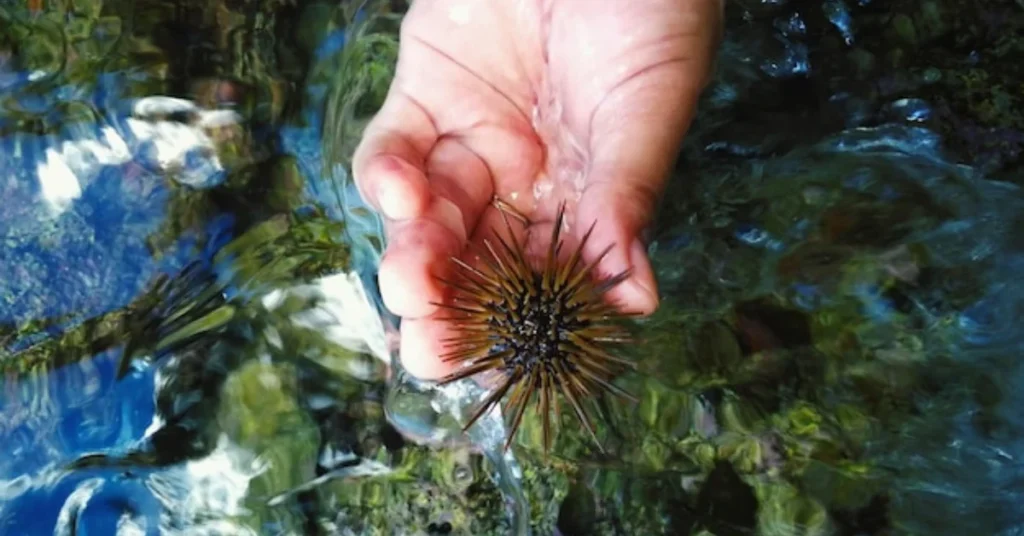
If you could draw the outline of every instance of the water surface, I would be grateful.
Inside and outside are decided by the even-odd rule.
[[[33,2],[0,4],[0,298],[0,370],[0,534],[809,534],[1015,534],[1024,529],[1019,507],[1021,335],[1024,204],[1020,166],[1024,133],[1015,61],[1023,15],[1006,3],[939,1],[753,1],[732,3],[718,70],[685,146],[649,247],[664,295],[661,311],[639,324],[638,372],[619,381],[640,397],[638,405],[609,401],[601,406],[603,455],[567,420],[548,459],[541,455],[539,422],[529,415],[510,454],[500,455],[501,419],[493,414],[463,437],[458,425],[477,392],[465,384],[442,390],[410,380],[392,366],[396,322],[380,305],[373,274],[382,246],[379,221],[360,201],[351,182],[349,161],[363,125],[381,103],[395,58],[402,2],[263,2]]]

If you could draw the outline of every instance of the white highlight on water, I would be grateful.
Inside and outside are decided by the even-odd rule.
[[[216,154],[216,144],[207,131],[228,127],[239,123],[241,119],[235,112],[228,110],[204,110],[187,100],[161,96],[152,96],[138,100],[133,109],[133,116],[124,121],[124,133],[109,125],[101,127],[97,139],[70,139],[46,150],[46,157],[37,164],[36,169],[41,199],[50,217],[55,218],[66,211],[81,195],[85,186],[94,179],[102,167],[122,165],[130,161],[146,146],[152,147],[152,162],[160,172],[176,171],[174,180],[193,187],[202,188],[214,185],[212,177],[224,169]],[[204,159],[198,169],[190,169],[185,164],[185,157],[196,150]],[[188,122],[170,121],[165,117],[172,114],[188,114],[194,117]]]
[[[295,325],[317,330],[334,343],[355,352],[367,352],[384,362],[390,364],[390,354],[388,348],[385,329],[381,318],[369,297],[358,273],[350,272],[331,275],[316,280],[313,284],[293,287],[282,293],[320,298],[318,306],[292,315],[291,320]],[[276,302],[279,298],[275,297],[264,302]]]

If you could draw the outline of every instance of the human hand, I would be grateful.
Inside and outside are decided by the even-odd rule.
[[[564,201],[568,206],[566,239],[577,241],[596,222],[583,253],[588,262],[614,243],[614,247],[596,268],[606,276],[631,269],[630,277],[606,295],[624,310],[648,314],[658,307],[657,287],[641,234],[648,225],[710,69],[721,25],[723,0],[417,0],[403,20],[397,71],[382,108],[367,127],[354,158],[354,175],[363,198],[384,216],[388,246],[379,268],[379,282],[385,306],[401,317],[401,357],[404,367],[415,376],[432,380],[451,372],[451,365],[440,361],[447,327],[433,302],[443,302],[447,290],[436,278],[450,272],[449,256],[465,256],[467,241],[480,242],[495,228],[505,227],[492,200],[498,197],[531,221],[527,251],[544,252],[556,209]]]

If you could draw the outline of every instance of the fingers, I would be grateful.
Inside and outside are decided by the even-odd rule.
[[[658,308],[659,300],[657,285],[645,245],[640,235],[643,230],[650,222],[654,208],[654,190],[634,187],[638,184],[627,181],[597,181],[587,187],[578,207],[576,222],[573,228],[576,234],[582,234],[594,224],[594,230],[584,247],[584,258],[591,262],[610,246],[610,250],[596,268],[598,275],[607,278],[629,270],[631,276],[608,292],[607,297],[624,311],[643,314],[651,314]]]
[[[624,100],[610,107],[619,110],[619,115],[596,115],[591,142],[591,152],[594,156],[577,212],[576,231],[580,233],[597,221],[593,235],[585,247],[585,258],[592,260],[611,244],[615,246],[598,266],[598,272],[608,277],[629,269],[632,275],[609,293],[609,297],[631,312],[648,314],[657,309],[659,303],[657,287],[641,233],[650,224],[696,102],[697,89],[695,85],[690,99],[681,99],[676,91],[667,88],[680,73],[671,73],[666,77],[634,87],[623,86],[621,95],[608,98]]]
[[[460,253],[466,240],[461,211],[452,202],[434,195],[427,210],[417,218],[388,223],[388,246],[378,269],[378,279],[382,298],[386,307],[394,314],[407,318],[420,318],[431,314],[438,308],[430,303],[443,301],[444,291],[436,277],[448,275],[450,258]]]
[[[422,170],[405,160],[392,154],[382,153],[368,160],[358,176],[367,180],[356,181],[365,201],[389,220],[405,220],[418,217],[427,209],[430,197],[429,183]]]
[[[411,375],[424,380],[436,380],[454,371],[455,365],[451,363],[446,363],[439,358],[446,350],[443,341],[454,334],[446,322],[436,317],[417,319],[407,319],[402,321],[400,340],[400,358],[403,366]]]
[[[489,204],[494,194],[494,183],[487,165],[477,154],[471,150],[457,137],[445,136],[438,140],[428,156],[426,167],[432,193],[453,203],[461,211],[463,232],[475,228],[482,212]]]
[[[448,149],[453,145],[440,138],[429,115],[414,101],[394,89],[382,108],[366,129],[354,156],[353,167],[357,187],[365,201],[384,216],[388,246],[379,268],[378,278],[384,303],[394,314],[415,319],[428,315],[437,308],[429,303],[442,300],[442,290],[434,277],[443,273],[450,256],[458,255],[466,239],[468,225],[462,213],[490,192],[456,187],[461,183],[472,185],[490,182],[484,165],[468,152]],[[435,177],[430,174],[448,166],[459,171],[456,177]],[[472,195],[464,193],[465,189],[473,190]]]
[[[455,363],[446,363],[441,358],[449,349],[444,341],[456,335],[451,329],[449,322],[443,319],[446,313],[435,309],[428,315],[416,318],[403,318],[401,329],[400,358],[405,369],[414,376],[426,380],[436,380],[454,371],[459,365]],[[470,240],[476,245],[475,249],[463,253],[462,260],[471,266],[486,271],[486,266],[479,256],[487,255],[485,241],[500,252],[499,238],[509,244],[526,242],[540,244],[540,241],[529,240],[523,223],[492,208],[487,208],[482,214]],[[444,295],[444,284],[439,284],[430,290],[437,296]],[[453,280],[458,280],[461,274],[456,270],[449,270],[446,275]],[[543,233],[550,234],[552,226],[544,224]],[[541,251],[536,251],[537,258],[543,259]]]
[[[429,115],[411,99],[394,89],[389,95],[383,107],[367,126],[353,157],[353,172],[357,187],[364,200],[388,219],[403,220],[418,217],[429,205],[430,190],[425,171],[426,157],[438,139],[438,134]]]
[[[492,182],[487,168],[477,156],[452,138],[442,138],[430,152],[426,163],[429,179],[426,208],[411,218],[391,221],[387,225],[388,247],[379,269],[378,277],[384,303],[394,314],[407,318],[421,318],[431,314],[438,308],[430,302],[443,302],[444,291],[436,277],[450,273],[450,257],[457,256],[462,252],[469,234],[477,225],[477,220],[493,194]],[[382,197],[381,204],[388,203]]]
[[[612,88],[590,116],[588,150],[593,157],[577,212],[575,232],[580,233],[597,221],[593,235],[585,248],[585,257],[592,260],[612,243],[613,248],[598,266],[598,272],[607,277],[629,269],[632,275],[609,293],[609,297],[619,303],[622,308],[639,313],[652,313],[659,303],[656,283],[641,233],[650,223],[684,135],[692,119],[700,93],[706,82],[718,39],[716,25],[696,25],[689,30],[680,32],[671,53],[666,53],[664,59],[630,75]],[[696,2],[691,6],[700,12],[692,21],[715,21],[720,15],[721,5],[716,2]]]
[[[620,190],[601,186],[591,191],[589,199],[594,203],[580,205],[577,223],[572,228],[581,235],[596,220],[594,231],[585,247],[585,258],[594,259],[611,243],[618,244],[598,267],[601,276],[607,277],[629,269],[633,275],[608,293],[609,298],[628,312],[651,313],[658,307],[658,298],[655,281],[645,247],[637,235],[649,216],[642,209],[650,204],[635,195],[626,195]],[[444,362],[441,357],[447,350],[443,341],[455,335],[444,318],[445,312],[434,309],[429,314],[413,318],[404,318],[401,327],[400,357],[404,368],[416,377],[426,380],[436,380],[454,371],[458,364]],[[510,220],[511,230],[517,242],[524,243],[534,269],[542,269],[550,244],[553,222],[535,224],[526,231],[518,221]],[[482,217],[472,239],[474,243],[482,243],[485,238],[493,241],[497,235],[508,241],[510,237],[506,221],[497,210],[487,210]],[[561,262],[567,261],[580,237],[560,237],[569,245],[558,252]],[[432,280],[423,284],[439,300],[444,294],[444,285]],[[467,263],[483,268],[474,253],[462,256]],[[453,270],[447,276],[458,280],[458,273]]]

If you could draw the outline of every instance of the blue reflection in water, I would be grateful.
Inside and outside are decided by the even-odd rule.
[[[30,168],[67,140],[103,139],[99,128],[70,126],[60,136],[27,134],[1,140],[0,163],[20,181],[0,217],[21,235],[7,268],[22,268],[26,278],[38,269],[51,286],[48,293],[31,295],[39,280],[12,281],[10,289],[22,298],[2,310],[2,320],[76,313],[76,318],[59,320],[36,334],[13,341],[7,350],[22,350],[77,323],[82,318],[103,313],[128,303],[155,273],[173,273],[196,255],[207,259],[233,237],[234,219],[225,213],[211,218],[205,229],[215,238],[197,255],[191,236],[181,236],[160,260],[153,260],[143,238],[159,228],[169,196],[153,141],[130,139],[130,100],[123,98],[122,86],[142,73],[102,73],[86,99],[94,104],[104,124],[130,141],[128,159],[105,165],[92,153],[82,153],[82,166],[89,169],[79,198],[47,224],[76,238],[54,244],[46,233],[33,234],[38,215],[29,209],[40,191]],[[145,534],[154,534],[163,507],[147,472],[94,469],[67,472],[61,469],[81,455],[101,451],[124,452],[138,443],[153,426],[155,367],[137,363],[121,381],[113,379],[120,350],[105,351],[92,360],[34,378],[0,397],[0,534],[54,533],[112,534],[124,513]],[[920,518],[949,513],[949,505],[966,504],[956,515],[977,516],[1017,499],[1006,490],[1019,489],[1021,443],[1008,435],[983,437],[973,423],[980,409],[968,405],[952,410],[933,402],[921,401],[920,422],[909,416],[905,433],[886,444],[870,445],[902,480],[904,503],[924,507]],[[259,134],[274,139],[284,153],[297,156],[307,199],[297,213],[309,213],[316,204],[349,223],[345,230],[370,299],[379,307],[372,271],[380,252],[371,238],[381,236],[380,223],[361,203],[344,165],[324,166],[321,153],[325,83],[307,87],[308,102],[298,116],[306,124],[267,129]],[[1020,371],[986,354],[1020,354],[1020,289],[1010,255],[998,259],[1010,268],[984,276],[1011,282],[960,311],[949,313],[954,330],[940,334],[966,343],[956,359],[973,360],[976,370],[996,370],[1007,395],[999,410],[1007,414],[1020,407]],[[842,132],[825,143],[836,152],[899,152],[937,158],[938,137],[927,129],[884,125]],[[388,393],[397,402],[386,409],[395,424],[410,436],[465,441],[448,422],[443,430],[434,393],[402,392],[401,385]],[[808,48],[798,41],[805,32],[803,20],[795,15],[773,22],[785,36],[773,40],[780,48],[752,63],[769,76],[783,78],[813,73]],[[876,280],[844,289],[864,317],[877,324],[892,324],[896,316],[893,302]],[[516,459],[487,450],[508,505],[522,524],[529,515]],[[847,194],[874,191],[881,201],[899,201],[901,192],[885,183],[872,168],[849,170],[841,180]],[[790,246],[752,220],[735,225],[731,238],[746,246],[742,251],[781,252]],[[792,292],[791,303],[809,313],[840,300],[827,285],[799,282],[781,290]],[[225,176],[200,149],[192,148],[182,157],[182,170],[196,177],[196,184],[216,184]],[[46,94],[21,94],[18,105],[43,114],[51,101],[82,99],[83,91],[68,84]],[[711,239],[688,227],[659,240],[662,251],[673,252],[697,248]],[[825,14],[847,42],[852,42],[854,28],[845,2],[828,0]],[[932,116],[924,101],[902,100],[889,107],[901,119],[918,123]],[[799,217],[777,233],[787,241],[810,239],[818,232],[816,220]],[[321,61],[345,49],[347,33],[337,29],[320,42],[313,55]],[[500,443],[502,428],[495,414],[487,426],[471,431],[477,443]],[[981,243],[996,232],[977,222],[966,223],[960,231]],[[97,279],[104,292],[81,297],[81,276]],[[26,83],[27,74],[0,72],[0,86]],[[291,529],[287,523],[271,520],[261,526],[267,534]],[[227,289],[228,298],[250,299],[249,289]],[[1015,517],[1008,507],[1002,513],[1009,527]],[[1019,414],[1005,417],[1019,431]],[[125,195],[124,185],[134,186],[137,197]],[[185,496],[192,491],[181,485],[173,492]],[[8,118],[0,118],[0,129],[9,125]],[[921,521],[924,530],[937,525]],[[949,312],[936,307],[936,317]]]
[[[82,455],[110,449],[119,450],[127,448],[143,435],[153,421],[154,409],[152,390],[154,369],[150,367],[136,371],[119,381],[114,380],[119,351],[109,351],[82,365],[72,365],[46,376],[44,386],[37,386],[40,392],[49,392],[52,398],[47,400],[20,400],[14,403],[8,398],[0,397],[0,416],[23,418],[27,421],[4,433],[5,441],[0,442],[0,502],[0,534],[50,534],[58,526],[59,517],[69,512],[75,523],[84,523],[78,530],[92,530],[91,534],[115,534],[101,530],[112,525],[128,510],[146,519],[147,534],[155,534],[161,508],[152,494],[137,478],[115,469],[95,469],[66,472],[62,468]],[[68,387],[83,382],[69,382],[69,376],[85,376],[86,389],[72,389]],[[47,410],[29,409],[25,404],[48,404]],[[33,418],[41,414],[48,421],[44,424]]]
[[[742,224],[736,227],[735,234],[736,238],[742,242],[749,245],[760,245],[769,240],[769,234],[764,230],[748,224]]]
[[[994,313],[989,305],[983,302],[974,305],[960,314],[958,320],[958,324],[965,335],[966,340],[974,344],[986,344],[991,340],[987,328],[995,322]]]

